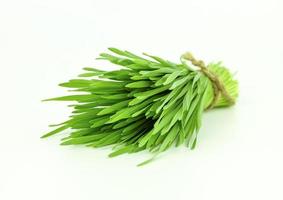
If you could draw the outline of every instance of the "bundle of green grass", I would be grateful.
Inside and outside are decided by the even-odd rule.
[[[85,145],[89,147],[101,147],[112,145],[114,151],[108,156],[112,157],[127,153],[133,153],[145,150],[159,154],[174,145],[178,146],[185,143],[190,148],[194,148],[197,140],[197,134],[201,126],[201,119],[203,111],[208,109],[233,105],[238,95],[238,83],[228,69],[223,67],[221,63],[212,63],[206,66],[202,61],[198,61],[190,54],[184,54],[181,58],[181,62],[177,64],[158,57],[145,54],[141,57],[127,51],[123,51],[115,48],[108,48],[113,54],[102,53],[99,58],[120,66],[120,70],[106,71],[90,68],[83,68],[86,72],[80,75],[78,79],[73,79],[59,85],[68,88],[72,88],[73,95],[54,98],[46,100],[67,101],[74,101],[72,114],[68,120],[57,125],[56,129],[41,137],[47,137],[68,129],[68,136],[62,139],[62,145]]]

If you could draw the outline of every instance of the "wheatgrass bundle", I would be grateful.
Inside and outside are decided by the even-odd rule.
[[[168,61],[158,57],[145,54],[141,57],[132,53],[114,48],[108,48],[112,54],[102,53],[98,59],[106,60],[121,67],[119,70],[109,71],[100,70],[93,68],[84,68],[85,72],[77,78],[59,85],[63,87],[72,88],[72,95],[49,99],[45,101],[72,101],[76,103],[70,105],[73,109],[72,114],[68,120],[56,125],[56,129],[42,136],[44,138],[66,130],[70,134],[62,140],[62,145],[84,145],[97,148],[111,145],[114,151],[108,156],[112,157],[127,153],[135,153],[140,151],[147,150],[155,155],[163,152],[173,145],[177,146],[185,144],[192,149],[196,146],[198,132],[201,126],[201,118],[204,111],[214,108],[234,105],[238,94],[238,83],[228,69],[220,63],[211,63],[206,66],[202,60],[196,60],[189,52],[182,55],[179,64]],[[147,164],[152,158],[140,164]]]

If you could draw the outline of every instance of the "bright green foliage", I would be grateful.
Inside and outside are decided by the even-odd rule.
[[[187,63],[177,64],[170,62],[158,57],[145,54],[148,58],[144,58],[133,54],[127,51],[122,51],[115,48],[108,48],[113,54],[101,53],[99,59],[107,60],[114,64],[121,66],[121,70],[109,71],[104,71],[91,68],[83,68],[87,72],[79,75],[80,79],[74,79],[59,85],[61,86],[74,89],[75,95],[53,98],[47,100],[68,101],[74,101],[78,103],[72,105],[74,111],[69,120],[57,125],[59,127],[41,137],[46,137],[67,129],[71,130],[69,136],[63,139],[62,145],[72,145],[83,144],[92,147],[101,147],[109,145],[115,145],[115,151],[108,156],[112,157],[127,153],[134,153],[146,149],[153,152],[162,152],[173,145],[177,146],[186,143],[189,147],[194,148],[197,137],[197,133],[201,126],[201,116],[203,112],[210,104],[213,101],[214,93],[211,81],[200,71],[193,70]],[[222,82],[229,95],[235,99],[238,95],[238,83],[233,78],[229,71],[220,64],[222,63],[208,64],[208,69],[216,75]],[[222,95],[213,107],[220,107],[230,105]]]

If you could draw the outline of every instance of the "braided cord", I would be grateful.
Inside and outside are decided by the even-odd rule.
[[[218,100],[221,94],[229,103],[231,105],[235,104],[235,100],[229,95],[223,84],[216,75],[207,68],[205,64],[202,60],[198,60],[194,58],[194,57],[191,53],[187,52],[181,57],[191,62],[194,66],[198,67],[203,74],[209,78],[212,84],[214,91],[214,96],[213,100],[210,104],[207,109],[210,109],[214,107]]]

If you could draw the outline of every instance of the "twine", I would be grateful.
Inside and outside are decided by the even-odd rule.
[[[214,96],[213,100],[210,104],[207,109],[209,109],[213,108],[216,104],[221,94],[230,104],[231,105],[232,105],[236,102],[235,101],[228,93],[223,84],[216,75],[207,68],[205,64],[202,60],[198,60],[194,58],[194,57],[191,53],[187,52],[181,57],[191,62],[194,66],[198,67],[203,74],[207,77],[208,77],[212,84],[214,91]]]

